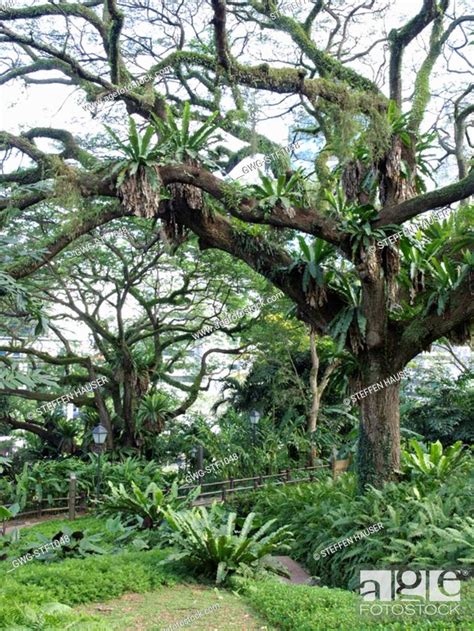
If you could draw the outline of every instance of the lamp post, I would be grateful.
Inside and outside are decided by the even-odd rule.
[[[196,469],[196,458],[198,451],[197,447],[195,446],[193,446],[190,450],[190,462],[191,464],[190,469],[191,471]]]
[[[102,425],[100,424],[92,430],[92,434],[98,456],[97,484],[96,489],[96,498],[98,501],[100,492],[101,474],[101,454],[103,446],[105,443],[108,434],[107,429]]]
[[[204,452],[202,444],[197,446],[193,446],[190,450],[190,455],[194,462],[195,468],[198,471],[203,469],[203,459],[204,455],[203,450]]]
[[[178,468],[178,473],[180,469],[182,469],[185,465],[186,459],[184,455],[181,454],[177,456],[175,463],[176,464]]]
[[[252,431],[252,441],[254,446],[255,446],[256,440],[256,432],[259,421],[261,417],[261,415],[258,411],[254,410],[250,413],[250,420]]]

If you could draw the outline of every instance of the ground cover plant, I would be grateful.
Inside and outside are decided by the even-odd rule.
[[[241,589],[255,609],[264,615],[270,623],[283,631],[324,631],[328,629],[350,629],[354,631],[378,630],[389,629],[393,631],[427,631],[433,629],[437,631],[455,631],[470,627],[474,610],[474,581],[462,584],[462,598],[463,608],[447,621],[445,617],[435,617],[428,619],[423,616],[414,616],[404,617],[370,616],[359,613],[359,606],[362,601],[358,595],[344,590],[302,586],[286,585],[267,580],[258,582],[242,581],[235,585]]]
[[[43,608],[50,603],[59,603],[71,607],[84,603],[95,602],[119,596],[129,591],[142,592],[181,580],[177,571],[160,565],[170,551],[155,550],[147,552],[128,551],[123,548],[120,552],[114,549],[114,534],[110,533],[107,541],[102,536],[102,544],[109,553],[86,558],[70,558],[46,564],[34,560],[10,572],[11,564],[5,561],[0,564],[0,571],[2,587],[0,591],[0,628],[8,629],[14,625],[27,625],[29,612],[36,610],[40,616]],[[39,533],[48,538],[60,529],[68,528],[67,522],[55,521],[28,529],[20,539],[9,551],[9,559],[23,552],[25,546],[37,543]],[[77,520],[75,527],[79,528],[87,526],[87,530],[101,537],[106,521],[90,517]],[[71,615],[70,611],[64,620],[56,620],[56,628],[60,628]]]

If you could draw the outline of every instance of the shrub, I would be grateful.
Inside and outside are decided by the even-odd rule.
[[[408,441],[412,451],[406,450],[402,450],[402,470],[416,480],[418,476],[424,477],[428,477],[434,480],[440,480],[444,479],[457,468],[461,467],[467,462],[462,456],[463,444],[459,441],[444,450],[443,446],[439,440],[433,443],[427,448],[415,439]]]
[[[54,498],[67,496],[70,473],[75,472],[77,479],[77,488],[79,493],[88,497],[95,496],[97,469],[97,456],[91,454],[88,460],[82,460],[75,457],[52,461],[37,461],[33,463],[26,463],[21,472],[15,474],[9,469],[7,478],[4,474],[0,480],[0,503],[19,503],[22,509],[41,500],[46,500],[49,505],[53,505]],[[133,482],[142,488],[153,482],[163,487],[170,476],[166,475],[161,472],[159,463],[155,461],[146,461],[130,457],[120,462],[110,462],[105,455],[102,467],[102,478],[116,485],[120,483],[129,484]]]
[[[419,479],[417,486],[410,482],[388,483],[381,491],[370,487],[364,496],[357,496],[355,478],[350,474],[346,474],[334,482],[281,488],[261,491],[254,509],[264,519],[276,518],[275,526],[287,525],[295,535],[291,554],[327,585],[351,588],[357,583],[358,569],[364,566],[386,568],[397,565],[418,568],[435,568],[473,563],[474,521],[469,517],[473,494],[466,487],[466,470],[453,473],[435,488]],[[358,540],[332,553],[321,554],[329,545],[342,541],[380,521],[383,527],[380,531]],[[314,559],[316,553],[321,557]]]
[[[8,626],[9,631],[18,631],[35,630],[35,631],[55,629],[86,629],[89,631],[103,631],[104,628],[99,619],[96,624],[93,617],[86,615],[76,613],[72,608],[60,603],[51,602],[38,607],[31,607],[27,605],[23,606],[21,612],[17,610],[16,618],[17,624],[13,623]]]
[[[222,520],[222,509],[215,504],[209,512],[203,507],[179,514],[171,510],[167,511],[166,517],[175,534],[173,541],[179,552],[171,556],[170,560],[186,559],[189,564],[196,567],[206,575],[215,576],[216,583],[224,583],[230,573],[245,573],[251,575],[261,569],[267,569],[271,571],[279,571],[278,567],[270,562],[269,555],[278,548],[289,549],[287,543],[292,535],[285,526],[267,534],[276,520],[270,520],[255,532],[251,534],[252,525],[255,515],[251,512],[247,517],[240,532],[236,532],[236,513],[230,513],[225,524]]]
[[[127,520],[138,520],[140,525],[144,529],[152,529],[158,527],[164,520],[164,513],[166,509],[182,510],[190,505],[200,493],[200,487],[195,488],[185,499],[178,499],[178,486],[175,481],[172,485],[170,491],[166,494],[154,483],[150,483],[143,492],[136,483],[132,482],[131,491],[127,491],[122,483],[117,486],[109,482],[111,495],[105,498],[101,510],[106,515],[119,515]]]
[[[41,565],[39,572],[37,563],[33,562],[17,569],[7,575],[3,565],[0,569],[0,629],[12,629],[16,623],[28,628],[32,628],[25,617],[25,610],[30,607],[37,611],[46,603],[58,602],[71,606],[92,602],[98,602],[118,597],[127,592],[143,592],[158,588],[162,585],[175,583],[179,577],[174,570],[163,567],[162,562],[170,551],[153,550],[146,552],[130,552],[119,554],[90,557],[83,559],[67,559],[58,564]],[[68,628],[64,625],[57,628]]]

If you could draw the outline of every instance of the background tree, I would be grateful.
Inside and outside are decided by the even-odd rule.
[[[43,371],[52,370],[58,385],[70,390],[99,376],[107,376],[107,384],[95,393],[96,397],[79,398],[74,402],[96,408],[100,420],[110,431],[109,448],[114,444],[144,448],[164,429],[164,425],[189,410],[200,393],[209,389],[213,373],[222,371],[222,364],[211,360],[217,355],[239,356],[236,336],[246,326],[245,317],[241,316],[222,329],[229,338],[229,347],[207,342],[224,309],[237,312],[255,285],[255,279],[244,278],[236,267],[229,276],[225,256],[213,252],[201,259],[197,258],[195,246],[191,243],[176,256],[170,256],[159,235],[135,228],[128,238],[90,241],[58,258],[35,277],[35,293],[49,315],[50,342],[54,340],[62,352],[45,352],[37,338],[18,339],[0,347],[0,351],[6,355],[19,354],[29,360],[33,373],[39,361]],[[50,429],[48,421],[26,424],[15,415],[5,414],[3,420],[14,428],[28,429],[45,438]],[[58,396],[58,392],[44,393],[44,387],[35,392],[27,387],[2,389],[9,395],[28,399],[51,400]],[[68,423],[61,422],[48,438],[58,447],[64,439],[60,437]],[[75,340],[69,337],[76,324]],[[85,332],[92,348],[87,350]],[[79,341],[77,331],[82,332],[83,344]],[[187,375],[186,381],[175,374]]]

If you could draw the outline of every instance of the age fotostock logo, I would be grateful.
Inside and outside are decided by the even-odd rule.
[[[396,615],[414,615],[415,613],[427,615],[449,615],[454,613],[459,609],[460,593],[460,583],[459,574],[468,575],[468,571],[440,570],[360,570],[360,595],[367,602],[360,604],[359,613],[369,613],[376,616],[389,613]]]

